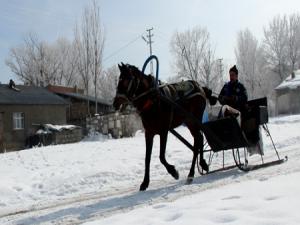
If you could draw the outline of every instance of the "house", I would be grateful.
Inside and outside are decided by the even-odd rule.
[[[40,124],[66,124],[66,109],[68,105],[68,102],[44,88],[32,86],[16,85],[11,81],[9,85],[5,84],[0,84],[0,152],[14,150],[23,149],[27,138],[35,133],[39,127]]]
[[[47,88],[50,92],[54,93],[68,101],[70,104],[67,110],[67,122],[73,124],[79,125],[80,126],[85,127],[86,123],[86,118],[90,116],[94,116],[96,111],[95,108],[95,97],[91,96],[84,95],[83,90],[76,87],[73,88],[60,86],[48,85]],[[103,115],[112,111],[113,110],[112,103],[100,98],[97,98],[97,114]]]
[[[300,70],[296,70],[289,76],[278,86],[275,88],[276,98],[276,115],[285,114],[296,114],[300,113]]]

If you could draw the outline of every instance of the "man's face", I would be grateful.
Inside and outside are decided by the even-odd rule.
[[[238,76],[235,72],[231,71],[229,73],[230,77],[230,81],[233,82],[237,80],[238,78]]]

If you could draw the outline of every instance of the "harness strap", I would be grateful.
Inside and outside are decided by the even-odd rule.
[[[137,79],[137,84],[135,89],[133,93],[134,93],[133,96],[135,96],[135,94],[137,91],[139,87],[140,83],[140,79]]]
[[[133,99],[130,101],[135,102],[139,100],[139,99],[153,92],[153,93],[158,91],[154,88],[152,88],[148,90],[149,91],[144,92],[141,94],[137,96]]]
[[[118,93],[117,92],[116,97],[125,99],[125,100],[129,102],[129,101],[128,97],[124,94],[120,94]]]

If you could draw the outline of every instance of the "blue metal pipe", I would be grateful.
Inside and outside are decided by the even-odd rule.
[[[158,56],[152,55],[148,57],[143,66],[142,71],[144,73],[148,63],[153,59],[157,60],[156,61],[156,78],[155,87],[158,88],[158,82],[159,78],[158,80],[159,72],[159,61],[157,57]]]

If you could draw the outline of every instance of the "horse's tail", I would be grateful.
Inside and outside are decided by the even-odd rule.
[[[218,98],[212,95],[212,90],[206,87],[202,87],[203,90],[207,99],[209,100],[209,104],[212,105],[214,105],[218,102],[217,101]]]

